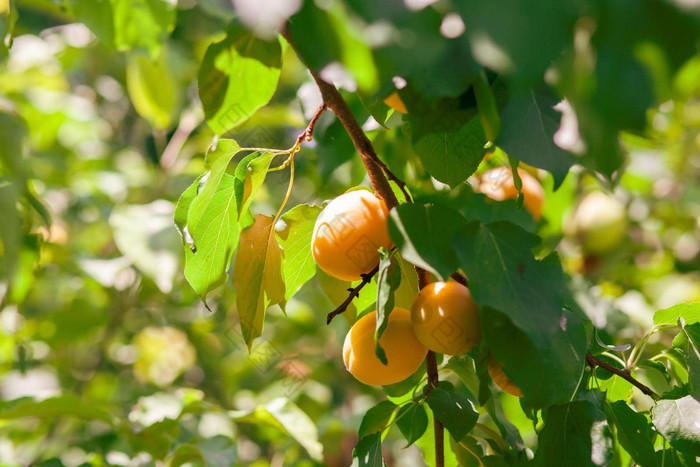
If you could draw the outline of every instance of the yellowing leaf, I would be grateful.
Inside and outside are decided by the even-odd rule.
[[[240,236],[239,250],[234,264],[233,277],[233,282],[237,289],[237,305],[241,326],[242,334],[250,350],[252,341],[262,333],[266,308],[273,304],[283,304],[285,297],[285,288],[281,272],[282,260],[282,251],[274,235],[274,217],[257,214],[253,224],[242,232]]]

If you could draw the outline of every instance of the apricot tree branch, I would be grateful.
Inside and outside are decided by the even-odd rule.
[[[467,278],[463,275],[457,272],[454,272],[450,277],[456,282],[457,282],[466,287],[468,287],[468,282]]]
[[[379,265],[373,269],[373,270],[366,274],[362,274],[362,282],[355,287],[348,289],[349,294],[343,303],[342,303],[334,310],[327,315],[327,324],[330,324],[334,317],[339,314],[343,313],[351,303],[354,298],[358,297],[361,290],[364,286],[371,282],[372,278],[376,275],[379,269]]]
[[[301,133],[297,139],[294,147],[298,147],[305,141],[310,141],[313,136],[314,129],[320,118],[327,108],[325,101],[317,110],[304,131]]]
[[[656,400],[659,400],[659,395],[647,386],[632,377],[629,371],[617,368],[587,352],[586,355],[586,360],[592,369],[598,366],[612,373],[621,377],[637,387],[640,391]]]
[[[352,141],[364,165],[375,193],[379,197],[384,200],[388,209],[392,209],[398,205],[398,201],[389,183],[389,177],[398,184],[406,196],[407,200],[412,201],[405,188],[405,184],[398,179],[378,157],[370,141],[337,88],[323,79],[311,68],[307,66],[320,91],[325,105],[333,111],[345,129]],[[442,425],[435,416],[434,420],[435,436],[436,467],[444,467],[444,434]],[[428,373],[428,378],[432,387],[437,387],[438,381],[437,361],[434,352],[429,352],[427,357]],[[416,266],[420,288],[426,287],[430,280],[430,276],[428,272]],[[350,289],[350,295],[344,303],[346,308],[359,291],[355,289]],[[286,30],[282,30],[282,34],[291,46],[296,50],[294,44]],[[334,312],[328,316],[328,322],[338,313],[343,311]],[[365,283],[367,277],[363,276],[363,282],[361,286]],[[379,269],[375,268],[372,274]]]

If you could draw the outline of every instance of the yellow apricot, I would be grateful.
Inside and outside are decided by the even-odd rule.
[[[430,350],[449,355],[455,355],[467,352],[475,347],[481,339],[481,334],[478,311],[478,307],[472,298],[468,288],[456,282],[434,282],[423,288],[413,301],[411,312],[411,316],[415,333],[419,340]]]
[[[384,350],[387,358],[387,365],[383,364],[375,354],[375,343],[374,335],[376,327],[376,310],[363,316],[352,326],[345,339],[343,349],[343,357],[346,368],[359,381],[369,385],[387,385],[399,382],[407,378],[417,371],[426,357],[428,349],[418,340],[413,330],[409,311],[399,307],[392,309],[387,327],[378,341]]]
[[[493,356],[489,353],[488,362],[488,371],[491,378],[496,385],[504,391],[517,397],[523,397],[523,393],[521,391],[513,382],[509,380],[503,369],[503,363],[497,362]]]
[[[362,274],[371,272],[379,263],[378,249],[382,247],[389,248],[393,245],[389,236],[387,220],[388,211],[384,202],[366,190],[356,190],[341,195],[332,200],[323,210],[317,218],[312,235],[312,254],[317,265],[328,274],[341,280],[350,281],[360,280]]]
[[[481,181],[479,191],[492,199],[499,201],[510,199],[517,199],[518,195],[518,191],[515,187],[514,181],[511,169],[507,167],[499,167],[489,170],[483,174]],[[544,202],[544,191],[538,180],[527,172],[521,169],[517,169],[522,182],[523,203],[525,207],[531,214],[535,220],[540,220]]]

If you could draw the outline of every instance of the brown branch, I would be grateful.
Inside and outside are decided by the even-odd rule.
[[[450,277],[456,282],[457,282],[466,287],[468,287],[468,282],[467,278],[463,275],[462,274],[455,272],[457,273],[453,273]]]
[[[399,204],[388,180],[390,178],[400,187],[408,200],[413,201],[405,189],[405,184],[396,177],[378,157],[371,143],[346,102],[336,87],[322,79],[315,71],[307,67],[318,86],[325,105],[333,111],[345,129],[361,158],[367,172],[373,189],[376,195],[384,200],[388,209],[392,209]],[[436,467],[444,467],[444,433],[442,425],[435,416],[434,421],[435,437]],[[427,357],[428,371],[428,377],[432,387],[437,387],[438,381],[437,361],[434,352],[429,352]],[[352,300],[359,292],[359,288],[369,281],[365,275],[362,282],[358,287],[349,290],[350,294],[344,303],[327,317],[327,321],[332,320],[334,316],[344,311]],[[416,266],[420,288],[425,287],[430,281],[430,276],[428,272]],[[285,29],[282,34],[291,46],[296,50],[294,44]],[[371,274],[376,274],[377,268]]]
[[[370,272],[362,275],[362,282],[355,287],[348,289],[349,294],[345,301],[334,310],[327,315],[327,324],[330,324],[334,317],[346,311],[347,308],[351,303],[354,298],[358,297],[361,290],[364,286],[371,282],[372,278],[376,275],[379,269],[379,265]]]
[[[299,146],[304,141],[311,141],[315,127],[318,122],[320,118],[327,108],[325,101],[317,110],[304,131],[300,134],[296,141],[295,147]]]
[[[597,366],[598,366],[612,373],[621,377],[629,382],[639,389],[643,393],[655,399],[659,399],[659,395],[657,394],[651,389],[631,376],[630,372],[627,370],[617,368],[598,358],[587,352],[586,355],[586,360],[593,370]]]

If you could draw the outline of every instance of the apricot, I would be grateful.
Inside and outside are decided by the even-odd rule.
[[[468,288],[456,282],[434,282],[423,288],[414,300],[411,310],[411,317],[415,334],[422,343],[430,350],[449,355],[457,355],[467,352],[475,347],[481,339],[481,332],[477,305],[473,300]]]
[[[628,222],[624,205],[615,198],[600,192],[593,192],[584,197],[576,209],[570,225],[566,226],[565,231],[572,233],[579,240],[584,251],[593,254],[603,254],[612,251],[622,242],[627,232]]]
[[[396,111],[403,114],[407,114],[408,111],[403,101],[397,92],[394,92],[384,99],[384,103]]]
[[[312,235],[312,255],[317,265],[328,274],[341,280],[352,281],[361,279],[361,275],[371,272],[379,263],[379,255],[378,251],[380,247],[391,248],[393,244],[389,236],[387,219],[388,211],[384,202],[366,190],[357,190],[340,195],[331,201],[323,210],[317,218]]]
[[[503,370],[504,364],[497,362],[493,356],[489,353],[488,362],[488,371],[491,378],[496,385],[504,391],[517,397],[523,397],[523,393],[521,391],[507,376]]]
[[[353,376],[361,382],[370,385],[387,385],[399,382],[407,378],[419,369],[427,354],[428,350],[418,339],[413,330],[409,311],[399,307],[392,309],[387,326],[379,341],[387,356],[387,365],[383,364],[375,354],[375,343],[374,335],[376,327],[376,310],[363,316],[352,327],[345,338],[343,349],[343,357],[346,368]]]
[[[518,195],[518,190],[516,189],[511,169],[507,167],[498,167],[489,170],[483,174],[479,190],[488,197],[497,201],[502,201],[508,199],[517,199]],[[538,180],[527,172],[521,169],[517,169],[522,182],[523,204],[535,220],[539,221],[541,217],[544,201],[544,191]]]

